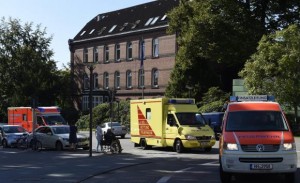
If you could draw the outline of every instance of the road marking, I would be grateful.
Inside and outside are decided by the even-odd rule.
[[[172,176],[173,175],[168,175],[170,176],[165,176],[158,180],[157,183],[167,183],[168,181]],[[190,168],[187,168],[180,170],[175,171],[174,174],[177,173],[182,173],[188,170],[192,169],[192,167],[188,167]]]
[[[212,161],[214,162],[203,163],[205,164],[201,164],[199,165],[210,166],[219,166],[219,161]]]

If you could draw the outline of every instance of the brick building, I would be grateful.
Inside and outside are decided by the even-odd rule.
[[[114,91],[116,98],[124,99],[150,98],[163,96],[169,80],[171,72],[175,63],[176,47],[176,34],[169,35],[165,32],[168,26],[168,18],[167,14],[171,9],[179,4],[179,0],[160,0],[111,12],[100,14],[95,17],[86,24],[73,39],[69,39],[69,44],[71,60],[71,73],[74,84],[75,104],[78,109],[87,111],[90,88],[92,89],[92,96],[93,106],[109,101],[110,91]],[[90,71],[87,65],[93,63],[93,86],[90,87]]]

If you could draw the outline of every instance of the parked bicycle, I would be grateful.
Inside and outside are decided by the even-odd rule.
[[[32,150],[37,151],[38,151],[38,152],[42,150],[42,143],[38,140],[37,139],[35,135],[33,135],[33,137],[29,142],[29,135],[25,134],[17,140],[17,148],[20,149],[24,150],[30,148],[30,146]]]

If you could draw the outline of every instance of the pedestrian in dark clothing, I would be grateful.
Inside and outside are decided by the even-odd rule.
[[[75,150],[76,149],[77,139],[77,127],[73,124],[71,124],[70,127],[69,140],[70,148],[71,150]]]

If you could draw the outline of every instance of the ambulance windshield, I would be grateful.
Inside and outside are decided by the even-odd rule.
[[[67,123],[61,115],[47,115],[43,116],[47,125],[66,125]]]
[[[176,116],[181,126],[182,125],[199,126],[203,126],[205,125],[205,121],[201,115],[197,113],[191,113],[185,112],[187,113],[176,113]]]
[[[236,112],[229,112],[226,124],[226,131],[287,131],[288,127],[286,122],[283,117],[280,111],[238,111]]]

